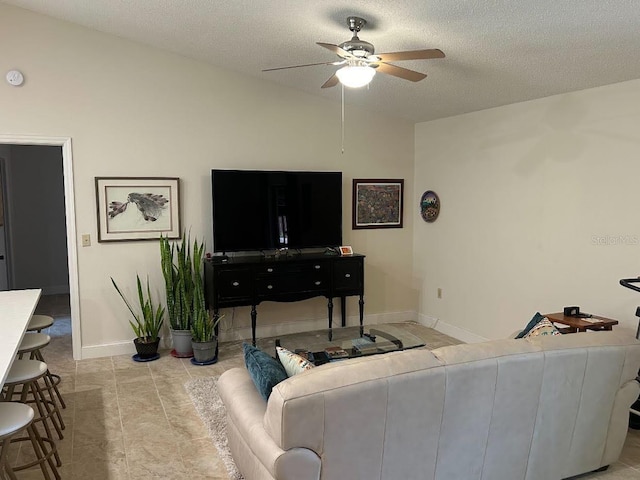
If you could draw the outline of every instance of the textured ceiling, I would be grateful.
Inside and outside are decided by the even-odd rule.
[[[378,53],[438,47],[448,56],[444,59],[398,62],[401,66],[427,73],[428,78],[417,84],[378,73],[368,89],[346,90],[346,102],[419,122],[611,83],[640,78],[640,63],[636,49],[640,42],[640,10],[637,0],[388,0],[384,1],[222,0],[5,0],[1,2],[172,51],[222,67],[339,101],[341,88],[319,89],[337,67],[318,66],[264,73],[265,68],[336,60],[336,55],[316,45],[317,41],[338,44],[350,38],[345,17],[356,14],[370,21],[359,37],[374,44]]]

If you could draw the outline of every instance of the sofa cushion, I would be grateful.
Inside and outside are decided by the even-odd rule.
[[[274,386],[287,378],[287,373],[280,363],[266,353],[251,345],[244,343],[243,348],[244,358],[246,367],[257,389],[266,402],[267,401]]]
[[[544,335],[560,335],[559,330],[555,327],[551,321],[545,317],[539,322],[526,334],[524,338],[527,338]]]
[[[277,346],[276,349],[278,357],[286,372],[289,377],[310,369],[315,367],[305,358],[282,347]]]
[[[538,312],[536,312],[536,313],[521,332],[515,337],[517,338],[521,338],[525,337],[525,335],[541,321],[545,318],[545,317]]]

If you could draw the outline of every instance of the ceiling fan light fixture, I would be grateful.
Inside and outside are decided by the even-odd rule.
[[[376,73],[374,68],[367,66],[356,66],[348,65],[339,69],[336,73],[336,75],[342,84],[347,87],[354,88],[360,88],[369,84]]]

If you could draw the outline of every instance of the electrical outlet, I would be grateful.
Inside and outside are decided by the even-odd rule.
[[[442,298],[442,288],[438,288],[437,291],[437,298],[440,299]]]
[[[83,247],[87,247],[91,245],[91,243],[90,234],[83,234],[81,237],[82,245]]]

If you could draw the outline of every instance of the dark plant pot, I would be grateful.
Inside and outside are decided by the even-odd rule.
[[[157,354],[160,340],[160,338],[156,338],[154,341],[150,341],[150,337],[139,337],[134,339],[134,344],[136,348],[137,353],[141,359],[150,358]]]
[[[192,340],[191,331],[187,329],[188,330],[175,330],[171,329],[172,341],[173,348],[175,352],[175,356],[180,357],[193,357]]]
[[[211,361],[215,359],[217,351],[217,339],[206,342],[200,342],[192,341],[192,346],[194,358],[195,362],[202,363],[206,363]]]

